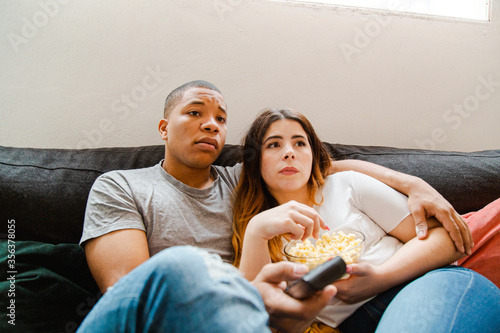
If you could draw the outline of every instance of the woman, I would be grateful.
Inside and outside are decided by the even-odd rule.
[[[425,241],[416,239],[413,219],[407,208],[407,197],[372,178],[355,172],[342,172],[326,177],[331,162],[329,156],[308,120],[298,112],[284,109],[269,109],[262,112],[252,125],[244,141],[244,158],[242,174],[235,201],[233,245],[235,249],[235,264],[250,281],[265,264],[282,260],[283,239],[305,239],[311,236],[317,237],[321,229],[332,229],[348,226],[365,234],[366,240],[365,251],[359,263],[348,266],[349,279],[336,282],[338,292],[336,301],[319,314],[318,320],[332,327],[339,327],[342,332],[373,331],[387,305],[406,283],[428,272],[453,262],[463,256],[455,248],[446,230],[434,219],[428,220],[429,236]],[[472,280],[487,284],[489,281],[470,271],[460,268],[448,268],[416,280],[425,279],[426,283],[453,281],[454,285],[459,281],[470,285]],[[446,313],[445,308],[457,307],[459,299],[464,297],[466,291],[458,288],[450,296],[457,302],[447,301],[438,312]],[[449,320],[443,318],[433,321],[426,320],[432,330],[452,325],[453,318],[451,314]],[[425,302],[431,302],[442,295],[430,286],[421,291],[419,297],[426,294]],[[416,306],[409,301],[393,310],[399,314],[409,307]],[[483,311],[494,320],[499,311],[487,308]],[[493,290],[492,302],[498,301],[500,293],[497,288]],[[476,329],[478,324],[469,317],[462,319]],[[487,326],[491,323],[487,320],[480,323]]]

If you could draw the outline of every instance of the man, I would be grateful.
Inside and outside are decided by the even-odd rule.
[[[240,165],[229,168],[212,166],[225,144],[227,125],[227,107],[220,91],[213,85],[204,81],[194,81],[178,87],[166,99],[164,117],[159,124],[159,132],[165,143],[165,159],[154,167],[136,170],[109,172],[96,180],[89,197],[81,243],[84,247],[91,272],[103,293],[125,276],[137,287],[128,301],[150,294],[158,290],[147,284],[151,275],[157,276],[159,260],[147,260],[152,256],[169,247],[190,245],[202,248],[218,255],[226,262],[230,262],[232,256],[231,235],[232,215],[230,199],[239,177]],[[470,233],[464,221],[439,194],[419,179],[361,161],[334,162],[335,170],[355,169],[379,179],[410,196],[410,207],[414,207],[418,230],[423,230],[422,238],[426,236],[425,215],[435,215],[449,231],[459,250],[470,252],[471,240]],[[285,263],[271,265],[252,282],[257,288],[271,317],[271,325],[284,330],[300,329],[308,324],[335,293],[335,287],[330,287],[315,296],[314,300],[297,301],[283,294],[281,283],[304,274],[303,268]],[[126,291],[111,290],[111,296],[106,294],[82,325],[82,330],[101,319],[92,319],[93,313],[107,309],[110,323],[117,324],[110,318],[117,312],[133,313],[142,312],[137,306],[127,303],[126,310],[121,308],[114,311],[99,304],[107,300],[112,304],[114,299]],[[214,273],[206,263],[210,262],[224,271],[223,265],[196,251],[184,259],[205,263],[201,270],[211,277]],[[251,288],[235,278],[245,291],[241,303],[261,303],[252,294]],[[166,262],[173,255],[171,250],[161,254]],[[154,279],[155,287],[170,280]],[[255,304],[256,314],[261,314],[263,308]],[[316,222],[322,219],[317,215],[308,217]],[[196,289],[200,286],[195,283],[184,287]],[[149,305],[159,300],[154,298],[144,302]],[[129,316],[123,316],[123,320],[119,325],[125,325]],[[120,281],[120,288],[125,288],[126,282]],[[162,268],[162,272],[168,271],[175,275],[170,269]],[[160,314],[165,308],[155,308]],[[184,272],[179,275],[184,277],[190,273]],[[143,329],[145,325],[134,323]],[[253,302],[246,302],[253,297]]]

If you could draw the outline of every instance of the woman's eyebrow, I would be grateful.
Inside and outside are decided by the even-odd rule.
[[[270,140],[275,139],[283,139],[283,137],[279,135],[273,135],[275,136],[270,136],[264,140],[266,141],[262,142],[265,143]]]
[[[269,140],[276,139],[283,139],[283,137],[279,135],[272,135],[274,136],[269,136],[269,137],[265,139],[263,143],[265,143]],[[292,139],[298,139],[296,138],[306,139],[306,137],[302,135],[298,134],[293,136],[292,135]]]

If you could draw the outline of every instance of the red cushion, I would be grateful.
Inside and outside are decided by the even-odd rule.
[[[475,245],[470,256],[464,258],[458,261],[459,265],[473,270],[485,276],[500,288],[500,198],[481,209],[481,210],[463,215],[464,218],[467,222],[472,233]]]

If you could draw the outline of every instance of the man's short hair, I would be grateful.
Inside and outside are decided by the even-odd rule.
[[[164,114],[164,118],[167,118],[170,113],[174,107],[178,104],[180,100],[183,96],[186,91],[192,88],[206,88],[217,92],[222,95],[221,91],[217,87],[211,83],[206,81],[200,80],[196,80],[184,84],[178,87],[171,92],[167,97],[165,101]]]

